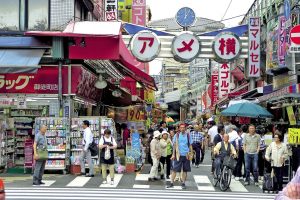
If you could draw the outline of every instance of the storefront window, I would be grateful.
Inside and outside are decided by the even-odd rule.
[[[0,0],[0,30],[4,30],[17,31],[19,30],[19,0],[8,0],[10,1],[4,0]]]
[[[44,30],[48,30],[49,26],[49,0],[29,0],[28,3],[28,29],[31,30],[37,30],[41,31]]]

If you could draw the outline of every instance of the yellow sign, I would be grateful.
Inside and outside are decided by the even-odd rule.
[[[145,100],[147,104],[154,104],[155,102],[155,95],[153,90],[145,90],[144,93],[144,100]]]
[[[127,114],[127,120],[130,121],[144,121],[144,114],[145,114],[143,110],[142,111],[141,107],[132,107],[128,109]]]
[[[289,118],[290,125],[296,125],[296,119],[294,114],[293,107],[291,106],[289,106],[285,109],[287,109],[288,118]]]
[[[300,144],[300,129],[298,128],[289,128],[288,131],[288,143],[291,144]]]
[[[132,8],[131,10],[132,4],[132,0],[119,0],[118,3],[118,5],[120,17],[122,21],[131,23],[132,21]]]

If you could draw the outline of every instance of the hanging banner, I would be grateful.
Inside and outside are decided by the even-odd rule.
[[[155,94],[153,90],[146,89],[145,91],[144,89],[144,100],[145,100],[147,104],[154,104],[155,102]]]
[[[105,20],[108,21],[114,21],[118,19],[118,0],[105,0]]]
[[[219,99],[220,99],[227,95],[230,91],[230,67],[227,63],[223,63],[220,67],[219,72],[219,88],[218,86],[219,92],[218,90],[219,95]]]
[[[296,125],[297,122],[296,121],[295,115],[293,109],[293,107],[291,106],[287,106],[289,107],[286,107],[287,112],[290,124],[291,125]]]
[[[132,5],[132,23],[135,24],[143,26],[147,25],[146,24],[146,0],[133,0]]]
[[[219,95],[218,94],[219,75],[219,67],[217,63],[216,65],[212,66],[211,79],[211,107],[215,106],[218,100]]]
[[[279,18],[278,35],[278,48],[277,52],[278,56],[278,63],[279,67],[285,67],[286,63],[285,64],[286,50],[286,34],[285,23],[286,21],[285,16],[280,16]]]
[[[249,51],[248,66],[248,77],[260,77],[260,18],[258,17],[251,17],[249,20],[249,44],[248,47],[249,45],[248,53]]]
[[[291,144],[299,144],[300,142],[300,129],[298,128],[289,128],[288,131],[288,143]]]

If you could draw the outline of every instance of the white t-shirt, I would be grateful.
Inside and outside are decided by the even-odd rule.
[[[90,145],[93,141],[93,133],[92,133],[90,128],[88,126],[85,130],[84,128],[84,132],[82,144],[84,145],[84,150],[87,151],[89,146],[89,143]]]
[[[229,137],[229,142],[233,142],[234,141],[239,137],[238,133],[234,130],[228,133]]]
[[[113,146],[117,146],[117,144],[114,138],[111,136],[108,138],[107,138],[104,136],[100,138],[99,145],[103,145],[105,140],[105,142],[112,142]]]
[[[211,143],[213,143],[214,138],[218,133],[218,127],[215,125],[208,130],[208,135],[209,135],[211,139]]]

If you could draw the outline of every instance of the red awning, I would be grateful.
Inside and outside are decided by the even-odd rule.
[[[128,69],[131,73],[128,73],[128,75],[132,77],[135,80],[141,83],[143,83],[147,85],[152,89],[157,90],[157,88],[153,77],[150,76],[144,72],[137,68],[145,64],[136,60],[135,58],[127,48],[123,40],[120,40],[119,52],[120,54],[120,60],[119,60],[122,65]]]

